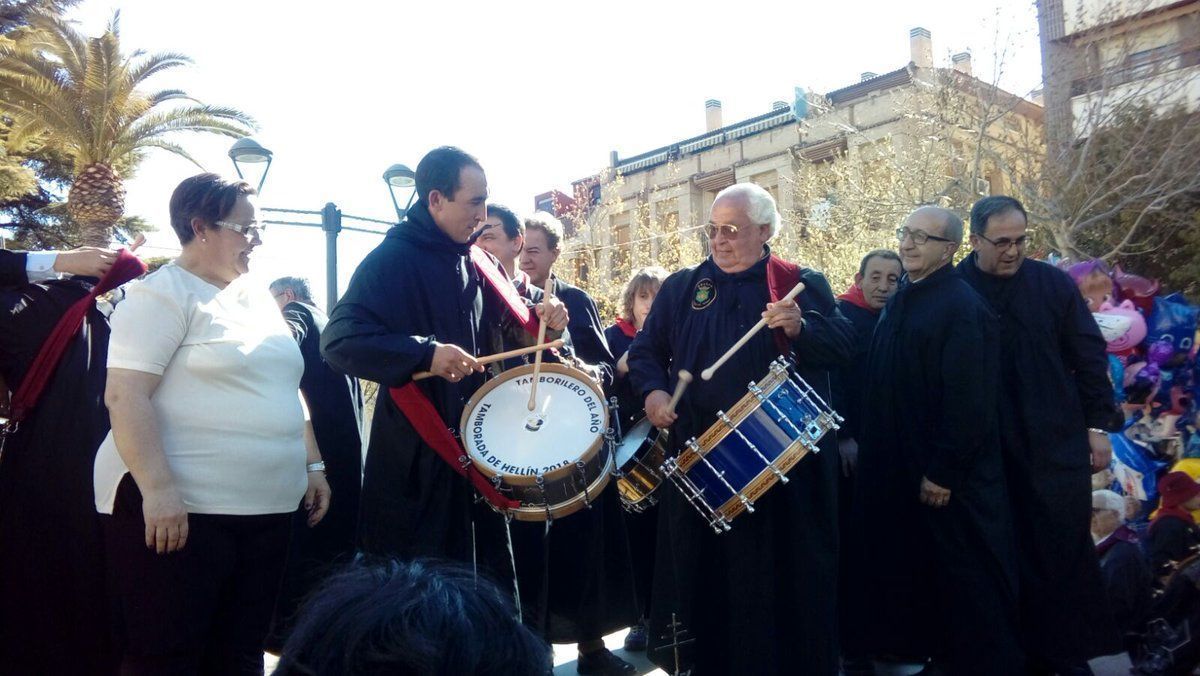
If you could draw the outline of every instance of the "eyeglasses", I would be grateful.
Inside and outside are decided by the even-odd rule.
[[[221,220],[214,221],[214,225],[239,233],[252,239],[257,238],[261,239],[262,232],[265,232],[266,226],[260,224],[256,221],[246,225],[239,224]]]
[[[716,238],[718,233],[723,233],[726,239],[732,240],[736,240],[741,232],[738,226],[727,224],[719,224],[708,222],[703,226],[705,235],[711,240]],[[760,223],[759,227],[763,227]]]
[[[921,230],[912,230],[906,227],[897,228],[896,234],[898,241],[902,242],[910,236],[914,244],[918,245],[924,245],[930,240],[949,243],[954,243],[954,240],[942,237],[931,235]]]
[[[1029,238],[1026,234],[1014,239],[1002,238],[997,240],[993,240],[981,234],[977,234],[980,238],[1002,251],[1006,251],[1014,246],[1019,249],[1023,248],[1028,244]]]

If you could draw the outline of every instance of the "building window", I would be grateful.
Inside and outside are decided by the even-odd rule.
[[[539,201],[535,204],[535,210],[549,213],[553,215],[557,215],[554,209],[554,200],[551,196]]]
[[[594,206],[598,205],[601,201],[602,192],[600,183],[592,184],[590,191],[590,204]]]

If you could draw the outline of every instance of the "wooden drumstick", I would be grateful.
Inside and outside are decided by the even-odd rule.
[[[527,406],[529,411],[534,411],[536,407],[536,394],[542,360],[542,351],[536,352],[533,374],[533,380],[531,386],[531,391]],[[551,297],[553,286],[553,277],[548,275],[545,283],[543,299],[543,315],[547,314],[548,308],[548,302]],[[543,343],[547,326],[547,321],[545,316],[543,316],[539,326],[538,344]]]
[[[554,349],[561,348],[564,344],[562,338],[548,343],[540,344],[512,350],[478,358],[477,363],[484,365],[503,360],[549,349]],[[424,380],[434,376],[433,372],[423,371],[415,374],[412,379],[414,381]]]
[[[711,380],[717,369],[721,366],[749,341],[756,333],[767,326],[767,318],[762,318],[741,338],[732,346],[713,364],[702,371],[701,376],[704,381]],[[798,282],[784,297],[775,302],[791,300],[805,288],[804,282]]]
[[[686,370],[680,370],[678,374],[677,384],[674,392],[666,411],[667,415],[674,413],[677,405],[683,395],[684,391],[693,379],[692,374]]]

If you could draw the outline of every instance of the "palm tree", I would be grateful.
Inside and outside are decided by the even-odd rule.
[[[121,176],[130,172],[149,148],[158,148],[181,156],[201,166],[183,147],[171,139],[175,132],[208,132],[238,138],[255,130],[253,118],[235,108],[205,105],[179,89],[144,90],[144,82],[158,73],[190,64],[190,58],[176,53],[146,54],[139,50],[127,55],[121,52],[118,11],[101,36],[89,39],[59,17],[43,13],[30,17],[28,26],[13,32],[22,34],[0,44],[0,114],[19,122],[25,135],[34,139],[41,134],[45,142],[73,162],[73,179],[66,206],[71,218],[82,226],[84,243],[103,247],[111,240],[113,225],[123,216],[125,191]]]

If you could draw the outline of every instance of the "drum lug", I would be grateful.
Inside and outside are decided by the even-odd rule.
[[[732,423],[730,418],[728,417],[724,411],[718,411],[717,415],[720,420],[731,430],[736,431],[735,427]]]
[[[668,479],[672,481],[692,506],[710,526],[716,534],[720,534],[731,529],[724,516],[715,512],[702,498],[703,489],[698,489],[695,484],[682,472],[678,472],[679,468],[674,458],[667,458],[661,468]],[[694,440],[688,442],[692,444]]]
[[[586,467],[582,461],[577,460],[575,464],[577,471],[579,474],[583,488],[584,499],[586,508],[591,509],[592,507],[592,502],[589,493],[586,477]]]
[[[544,476],[541,472],[535,475],[535,482],[538,489],[541,494],[541,502],[545,512],[547,529],[554,519],[545,493],[545,481]]]
[[[621,429],[620,424],[618,398],[614,396],[608,399],[609,419],[612,423],[609,427],[607,433],[610,437],[619,442],[623,440],[623,436],[624,430]]]

